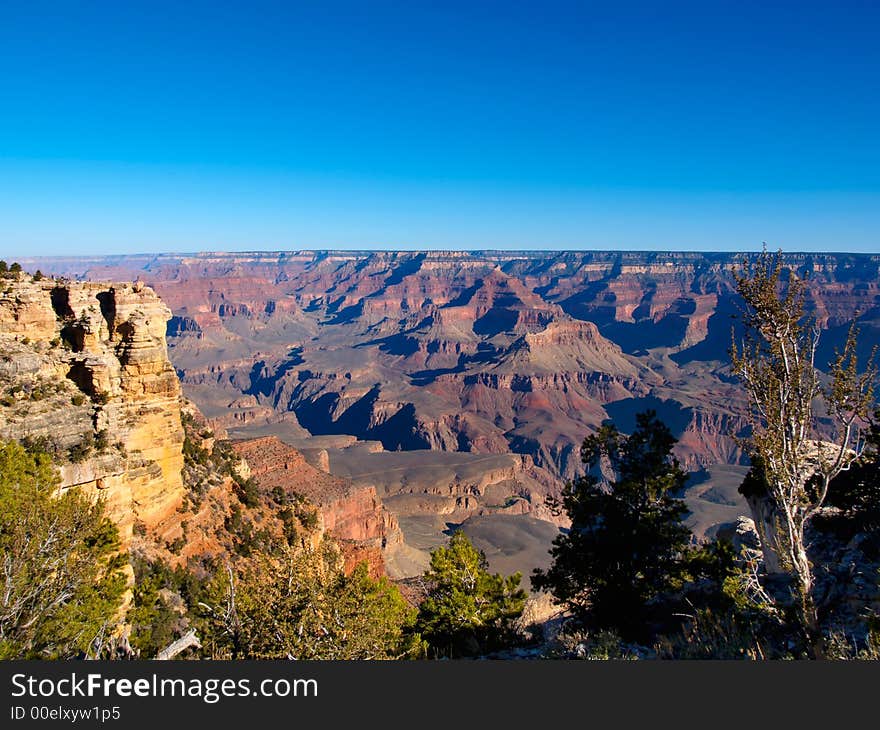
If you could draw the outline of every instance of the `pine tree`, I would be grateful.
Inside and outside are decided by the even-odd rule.
[[[462,656],[473,655],[502,648],[513,639],[514,622],[522,614],[527,594],[520,586],[521,573],[505,576],[489,573],[485,555],[474,547],[463,532],[456,530],[447,545],[436,548],[431,554],[430,568],[424,575],[425,582],[430,586],[428,594],[419,607],[417,629],[428,643],[435,656]]]
[[[671,453],[676,439],[652,410],[636,415],[636,428],[630,436],[622,435],[614,425],[606,424],[584,440],[580,453],[588,472],[565,487],[560,505],[571,520],[571,529],[555,538],[551,553],[554,562],[546,572],[537,570],[531,580],[534,587],[548,591],[590,628],[615,630],[626,638],[643,638],[654,604],[664,593],[679,587],[687,572],[690,531],[680,522],[688,510],[683,502],[672,496],[684,486],[687,476]],[[594,472],[603,468],[614,473],[610,484]]]

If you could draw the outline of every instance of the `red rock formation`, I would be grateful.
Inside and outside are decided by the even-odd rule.
[[[695,412],[694,423],[679,430],[689,464],[739,458],[723,428],[736,427],[743,405],[735,389],[727,387],[724,369],[734,304],[733,254],[615,252],[268,252],[243,254],[221,253],[131,259],[131,266],[168,298],[176,316],[171,355],[189,393],[210,417],[231,426],[251,419],[246,427],[269,423],[265,408],[295,414],[302,427],[313,434],[348,434],[382,442],[387,450],[422,448],[526,453],[558,477],[571,477],[580,467],[576,448],[583,436],[608,416],[607,404],[651,394],[677,401]],[[865,340],[875,339],[880,327],[873,319],[880,297],[880,257],[837,254],[790,254],[785,263],[809,277],[810,307],[829,332],[821,356],[827,356],[856,311],[869,313]],[[58,266],[94,276],[125,266],[125,260],[37,262],[44,272]],[[245,408],[237,404],[243,393],[257,402]],[[710,395],[726,388],[724,400]]]
[[[368,560],[373,574],[381,574],[384,570],[383,554],[401,545],[402,537],[395,518],[384,507],[373,486],[363,485],[355,486],[350,481],[333,476],[310,465],[302,454],[273,436],[234,442],[234,449],[248,464],[251,475],[266,492],[280,486],[291,498],[302,495],[318,507],[323,529],[341,544],[348,570],[361,560]]]

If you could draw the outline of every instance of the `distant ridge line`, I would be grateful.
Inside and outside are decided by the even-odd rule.
[[[755,255],[760,251],[671,251],[616,249],[541,249],[524,250],[502,249],[461,250],[451,249],[281,249],[277,250],[166,252],[150,252],[119,254],[58,255],[48,256],[7,256],[24,264],[45,261],[121,262],[141,259],[160,260],[180,260],[190,258],[264,258],[325,257],[329,256],[351,258],[375,256],[380,257],[393,257],[401,255],[422,255],[428,258],[448,257],[463,258],[492,258],[497,257],[526,259],[564,256],[595,257],[603,258],[611,256],[621,258],[649,260],[675,259],[690,260],[696,259],[719,260]],[[783,251],[783,259],[796,259],[815,258],[825,260],[842,259],[856,259],[880,261],[880,253],[860,252],[843,252]]]

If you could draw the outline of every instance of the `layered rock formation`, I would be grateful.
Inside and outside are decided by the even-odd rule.
[[[27,277],[7,282],[0,300],[0,387],[6,392],[0,411],[0,439],[29,439],[54,452],[61,465],[61,489],[78,488],[100,493],[106,500],[111,517],[119,524],[124,547],[130,543],[134,521],[142,522],[161,535],[163,524],[180,506],[184,491],[181,477],[183,432],[179,416],[180,383],[167,355],[165,331],[171,312],[149,287],[138,284],[113,285],[85,282],[32,281]]]
[[[414,501],[431,502],[455,523],[494,506],[478,494],[436,495],[429,470],[418,474],[394,454],[428,450],[449,455],[444,469],[456,469],[462,452],[474,457],[509,455],[530,459],[528,483],[499,496],[498,505],[527,492],[515,506],[538,516],[544,498],[582,470],[578,449],[583,438],[609,417],[626,429],[638,411],[654,407],[679,439],[677,455],[690,470],[713,470],[716,465],[744,465],[736,439],[747,428],[743,395],[730,375],[727,357],[737,304],[732,273],[739,257],[729,254],[617,252],[298,252],[225,253],[32,262],[42,269],[95,278],[123,273],[144,278],[169,300],[175,316],[170,325],[169,351],[187,393],[212,420],[240,438],[275,435],[301,449],[315,448],[314,439],[351,439],[380,444],[387,456],[378,455],[388,469],[405,469],[411,481],[383,496],[401,518],[405,533]],[[862,313],[864,350],[880,335],[880,256],[841,254],[789,254],[784,263],[808,279],[808,307],[824,329],[817,362],[827,362],[856,312]],[[346,461],[345,447],[323,443],[332,472]],[[717,510],[711,504],[701,512],[711,523]]]
[[[151,289],[141,284],[107,284],[21,278],[8,281],[0,299],[0,438],[27,441],[50,451],[60,465],[61,489],[78,488],[104,498],[110,516],[119,526],[124,550],[136,543],[137,551],[176,562],[190,558],[219,557],[235,550],[235,538],[226,525],[236,503],[233,480],[207,464],[199,478],[208,484],[184,484],[183,428],[180,381],[168,358],[165,335],[171,312]],[[278,486],[292,499],[304,499],[318,508],[318,523],[302,534],[312,544],[328,533],[341,542],[349,565],[366,558],[376,574],[384,571],[383,555],[399,546],[403,540],[395,519],[384,507],[374,488],[338,479],[309,465],[301,454],[273,437],[236,444],[240,461],[233,469],[241,480],[254,476],[266,492]],[[210,426],[195,406],[184,406],[192,422],[203,425],[189,434],[191,448],[209,457],[225,434],[216,422]],[[239,404],[241,413],[274,411],[245,396]],[[211,504],[194,503],[193,489],[211,489]],[[249,418],[232,418],[230,423],[248,424]],[[263,519],[272,518],[272,510],[264,510]]]
[[[386,510],[372,485],[355,485],[349,480],[338,478],[312,466],[300,452],[273,436],[234,442],[234,450],[248,465],[250,474],[265,492],[280,488],[291,497],[301,496],[318,507],[319,521],[318,532],[327,533],[341,545],[346,561],[346,568],[350,568],[361,560],[367,560],[374,575],[384,573],[384,555],[398,549],[404,541],[395,517]]]

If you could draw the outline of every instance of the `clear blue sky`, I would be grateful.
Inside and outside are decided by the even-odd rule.
[[[880,251],[880,5],[876,2],[536,2],[248,2],[6,2],[0,14],[0,255],[228,249],[321,248],[612,248],[752,250],[764,241],[787,250]]]

